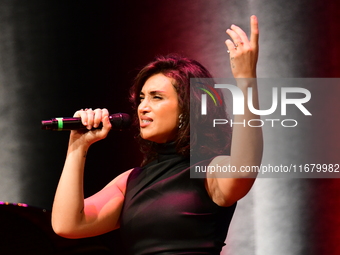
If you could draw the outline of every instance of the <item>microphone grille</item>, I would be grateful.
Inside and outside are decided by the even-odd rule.
[[[117,113],[109,116],[110,121],[112,125],[112,129],[121,130],[128,129],[131,125],[132,122],[131,119],[130,115],[125,113]]]

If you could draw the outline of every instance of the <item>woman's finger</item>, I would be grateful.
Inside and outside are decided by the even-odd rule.
[[[80,117],[83,125],[86,126],[87,129],[91,129],[93,127],[94,119],[94,113],[92,109],[90,108],[86,108],[85,110],[81,110],[76,112],[74,116],[76,117]]]
[[[236,34],[236,36],[232,37],[234,41],[236,47],[241,46],[245,43],[248,43],[249,41],[247,36],[245,32],[239,27],[235,25],[232,25],[230,30]]]
[[[81,118],[82,124],[85,126],[87,126],[87,113],[82,109],[77,111],[76,111],[74,115],[73,116],[73,117],[77,117]]]
[[[238,33],[237,34],[234,30],[230,29],[227,29],[226,32],[231,38],[233,42],[234,47],[238,47],[240,45],[244,43],[244,42],[241,38]]]
[[[102,115],[103,117],[108,116],[109,116],[109,111],[105,108],[103,108],[102,111]]]
[[[108,133],[110,130],[112,126],[110,120],[109,121],[109,116],[105,115],[103,118],[102,123],[103,121],[103,126],[102,130],[106,133]]]
[[[94,110],[94,118],[93,127],[96,128],[98,127],[101,122],[103,117],[102,112],[102,110],[98,108]]]
[[[229,39],[228,38],[225,42],[226,45],[228,49],[228,54],[229,52],[232,56],[235,52],[236,50],[236,48],[233,42]]]
[[[253,14],[250,18],[251,33],[250,38],[250,42],[252,47],[258,47],[259,35],[258,20],[256,16],[254,15]]]

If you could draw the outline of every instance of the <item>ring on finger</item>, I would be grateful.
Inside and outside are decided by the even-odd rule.
[[[235,43],[235,48],[237,48],[239,46],[244,44],[244,42],[242,41],[238,42],[240,43]]]

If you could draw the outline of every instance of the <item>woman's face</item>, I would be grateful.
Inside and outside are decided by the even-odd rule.
[[[166,143],[175,140],[177,134],[179,122],[179,116],[180,112],[178,102],[178,96],[172,83],[174,80],[160,73],[150,77],[145,83],[140,93],[140,103],[138,107],[138,114],[140,126],[141,138],[158,143]]]

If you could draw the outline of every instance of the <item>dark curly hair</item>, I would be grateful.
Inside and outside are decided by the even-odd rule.
[[[207,130],[204,128],[200,129],[201,125],[208,122],[212,123],[212,114],[201,116],[200,114],[196,114],[190,118],[190,107],[192,112],[200,112],[201,102],[201,94],[204,93],[201,89],[197,89],[197,86],[190,86],[190,79],[195,78],[195,84],[198,78],[213,78],[208,70],[197,61],[174,54],[165,56],[159,56],[140,70],[134,81],[133,85],[130,90],[130,101],[132,102],[135,114],[134,119],[134,124],[139,125],[137,110],[140,101],[139,96],[145,82],[152,76],[160,73],[170,78],[174,79],[175,83],[173,85],[178,96],[178,102],[180,110],[182,126],[178,131],[177,136],[174,142],[175,143],[178,154],[188,157],[195,151],[195,156],[202,155],[206,157],[230,153],[230,148],[231,128],[227,125],[220,125],[218,133],[215,129]],[[144,155],[142,166],[150,162],[156,158],[156,143],[148,140],[142,139],[139,134],[137,137],[141,146],[141,151]],[[225,106],[224,101],[222,107],[212,107],[213,103],[208,100],[207,105],[209,112],[219,111],[220,115],[227,117],[225,111]],[[200,88],[211,88],[211,84],[206,84],[205,79],[204,82],[198,82]],[[218,92],[220,97],[222,97],[220,92]]]

